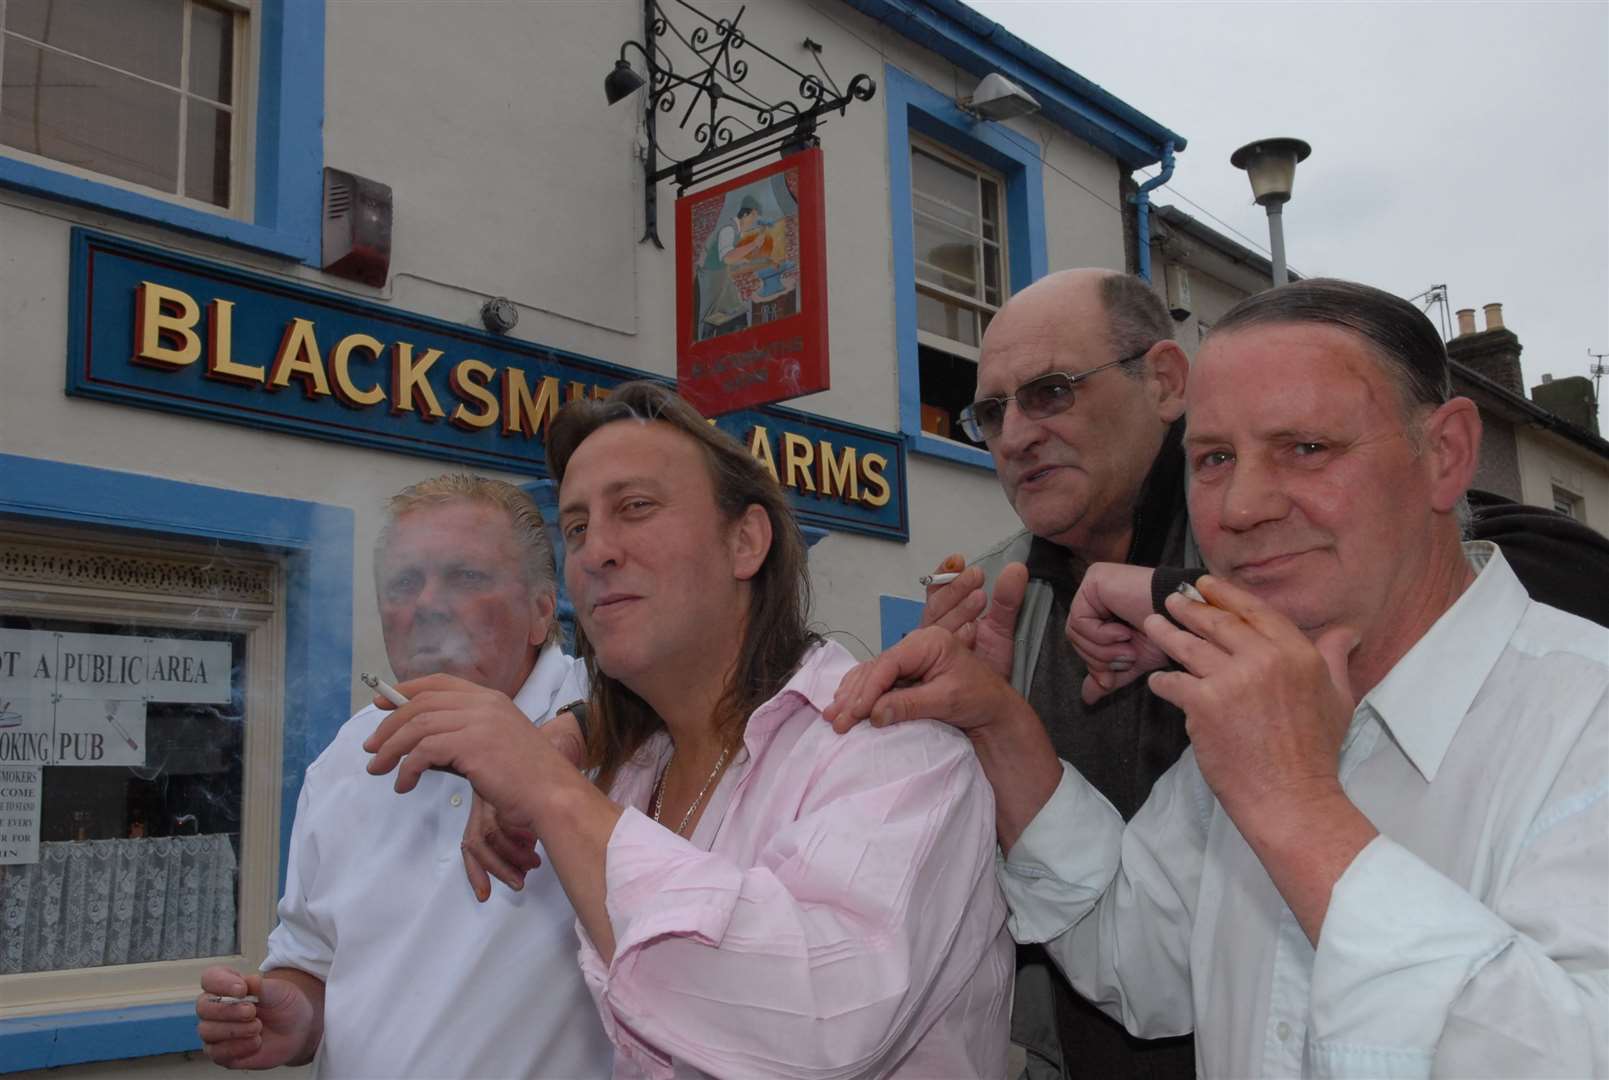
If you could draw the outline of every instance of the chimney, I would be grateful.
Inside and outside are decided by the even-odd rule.
[[[1559,378],[1544,374],[1542,384],[1532,388],[1532,398],[1535,403],[1558,417],[1595,434],[1599,433],[1593,381],[1584,376],[1570,376]]]
[[[1473,309],[1462,309],[1457,312],[1459,335],[1447,344],[1447,352],[1450,359],[1465,366],[1521,397],[1525,397],[1525,385],[1520,366],[1521,345],[1517,336],[1503,325],[1500,303],[1492,303],[1484,306],[1486,330],[1475,331]]]

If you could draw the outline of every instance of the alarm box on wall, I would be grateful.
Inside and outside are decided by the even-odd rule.
[[[391,250],[392,216],[392,190],[388,185],[326,166],[324,173],[321,267],[325,272],[376,287],[383,287],[387,280]]]

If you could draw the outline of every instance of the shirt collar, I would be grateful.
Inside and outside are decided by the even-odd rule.
[[[1364,698],[1358,709],[1371,708],[1405,755],[1428,783],[1433,780],[1465,714],[1501,655],[1531,600],[1495,544],[1476,540],[1463,545],[1465,556],[1477,574],[1476,579]]]
[[[798,669],[775,695],[752,713],[744,732],[744,744],[751,754],[757,754],[772,734],[802,701],[820,713],[830,704],[842,679],[857,663],[856,658],[837,642],[823,640],[806,651]]]
[[[554,700],[569,671],[570,661],[557,643],[550,643],[543,647],[530,674],[514,698],[514,704],[535,722],[545,719],[556,704]]]

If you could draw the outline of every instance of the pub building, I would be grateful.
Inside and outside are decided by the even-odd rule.
[[[1148,199],[1135,170],[1171,166],[1185,140],[956,0],[603,0],[581,4],[364,4],[303,0],[0,0],[0,819],[0,1072],[169,1077],[211,1075],[193,1029],[197,975],[208,964],[256,965],[273,922],[302,772],[368,694],[357,673],[387,673],[371,561],[387,496],[444,470],[470,470],[518,482],[553,510],[541,441],[561,404],[640,376],[672,381],[777,474],[809,534],[817,626],[863,657],[915,625],[921,576],[949,551],[977,552],[1019,527],[983,449],[966,441],[955,416],[972,399],[980,333],[1008,295],[1059,266],[1148,270]]]

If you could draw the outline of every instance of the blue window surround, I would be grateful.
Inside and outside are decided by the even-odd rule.
[[[0,150],[0,185],[177,229],[184,232],[306,262],[317,260],[320,247],[320,212],[322,200],[325,0],[262,0],[255,16],[260,47],[257,68],[254,216],[250,222],[190,206],[10,157]]]
[[[146,535],[214,539],[280,553],[286,573],[283,757],[280,814],[280,884],[284,874],[294,813],[304,770],[349,716],[352,637],[353,514],[350,509],[208,487],[153,477],[0,453],[0,514],[37,522],[137,531]],[[186,1003],[38,1016],[0,1021],[0,1073],[199,1049],[192,1003]]]
[[[879,607],[881,638],[881,650],[888,650],[905,636],[918,627],[924,606],[922,601],[885,594],[879,596]]]
[[[1034,142],[998,123],[979,121],[960,110],[948,96],[890,65],[885,67],[883,89],[887,105],[891,211],[899,396],[900,431],[911,451],[992,470],[992,459],[987,452],[921,431],[910,150],[911,137],[914,132],[947,146],[966,157],[999,172],[1005,178],[1010,291],[1019,291],[1045,274],[1047,266],[1041,157]]]

